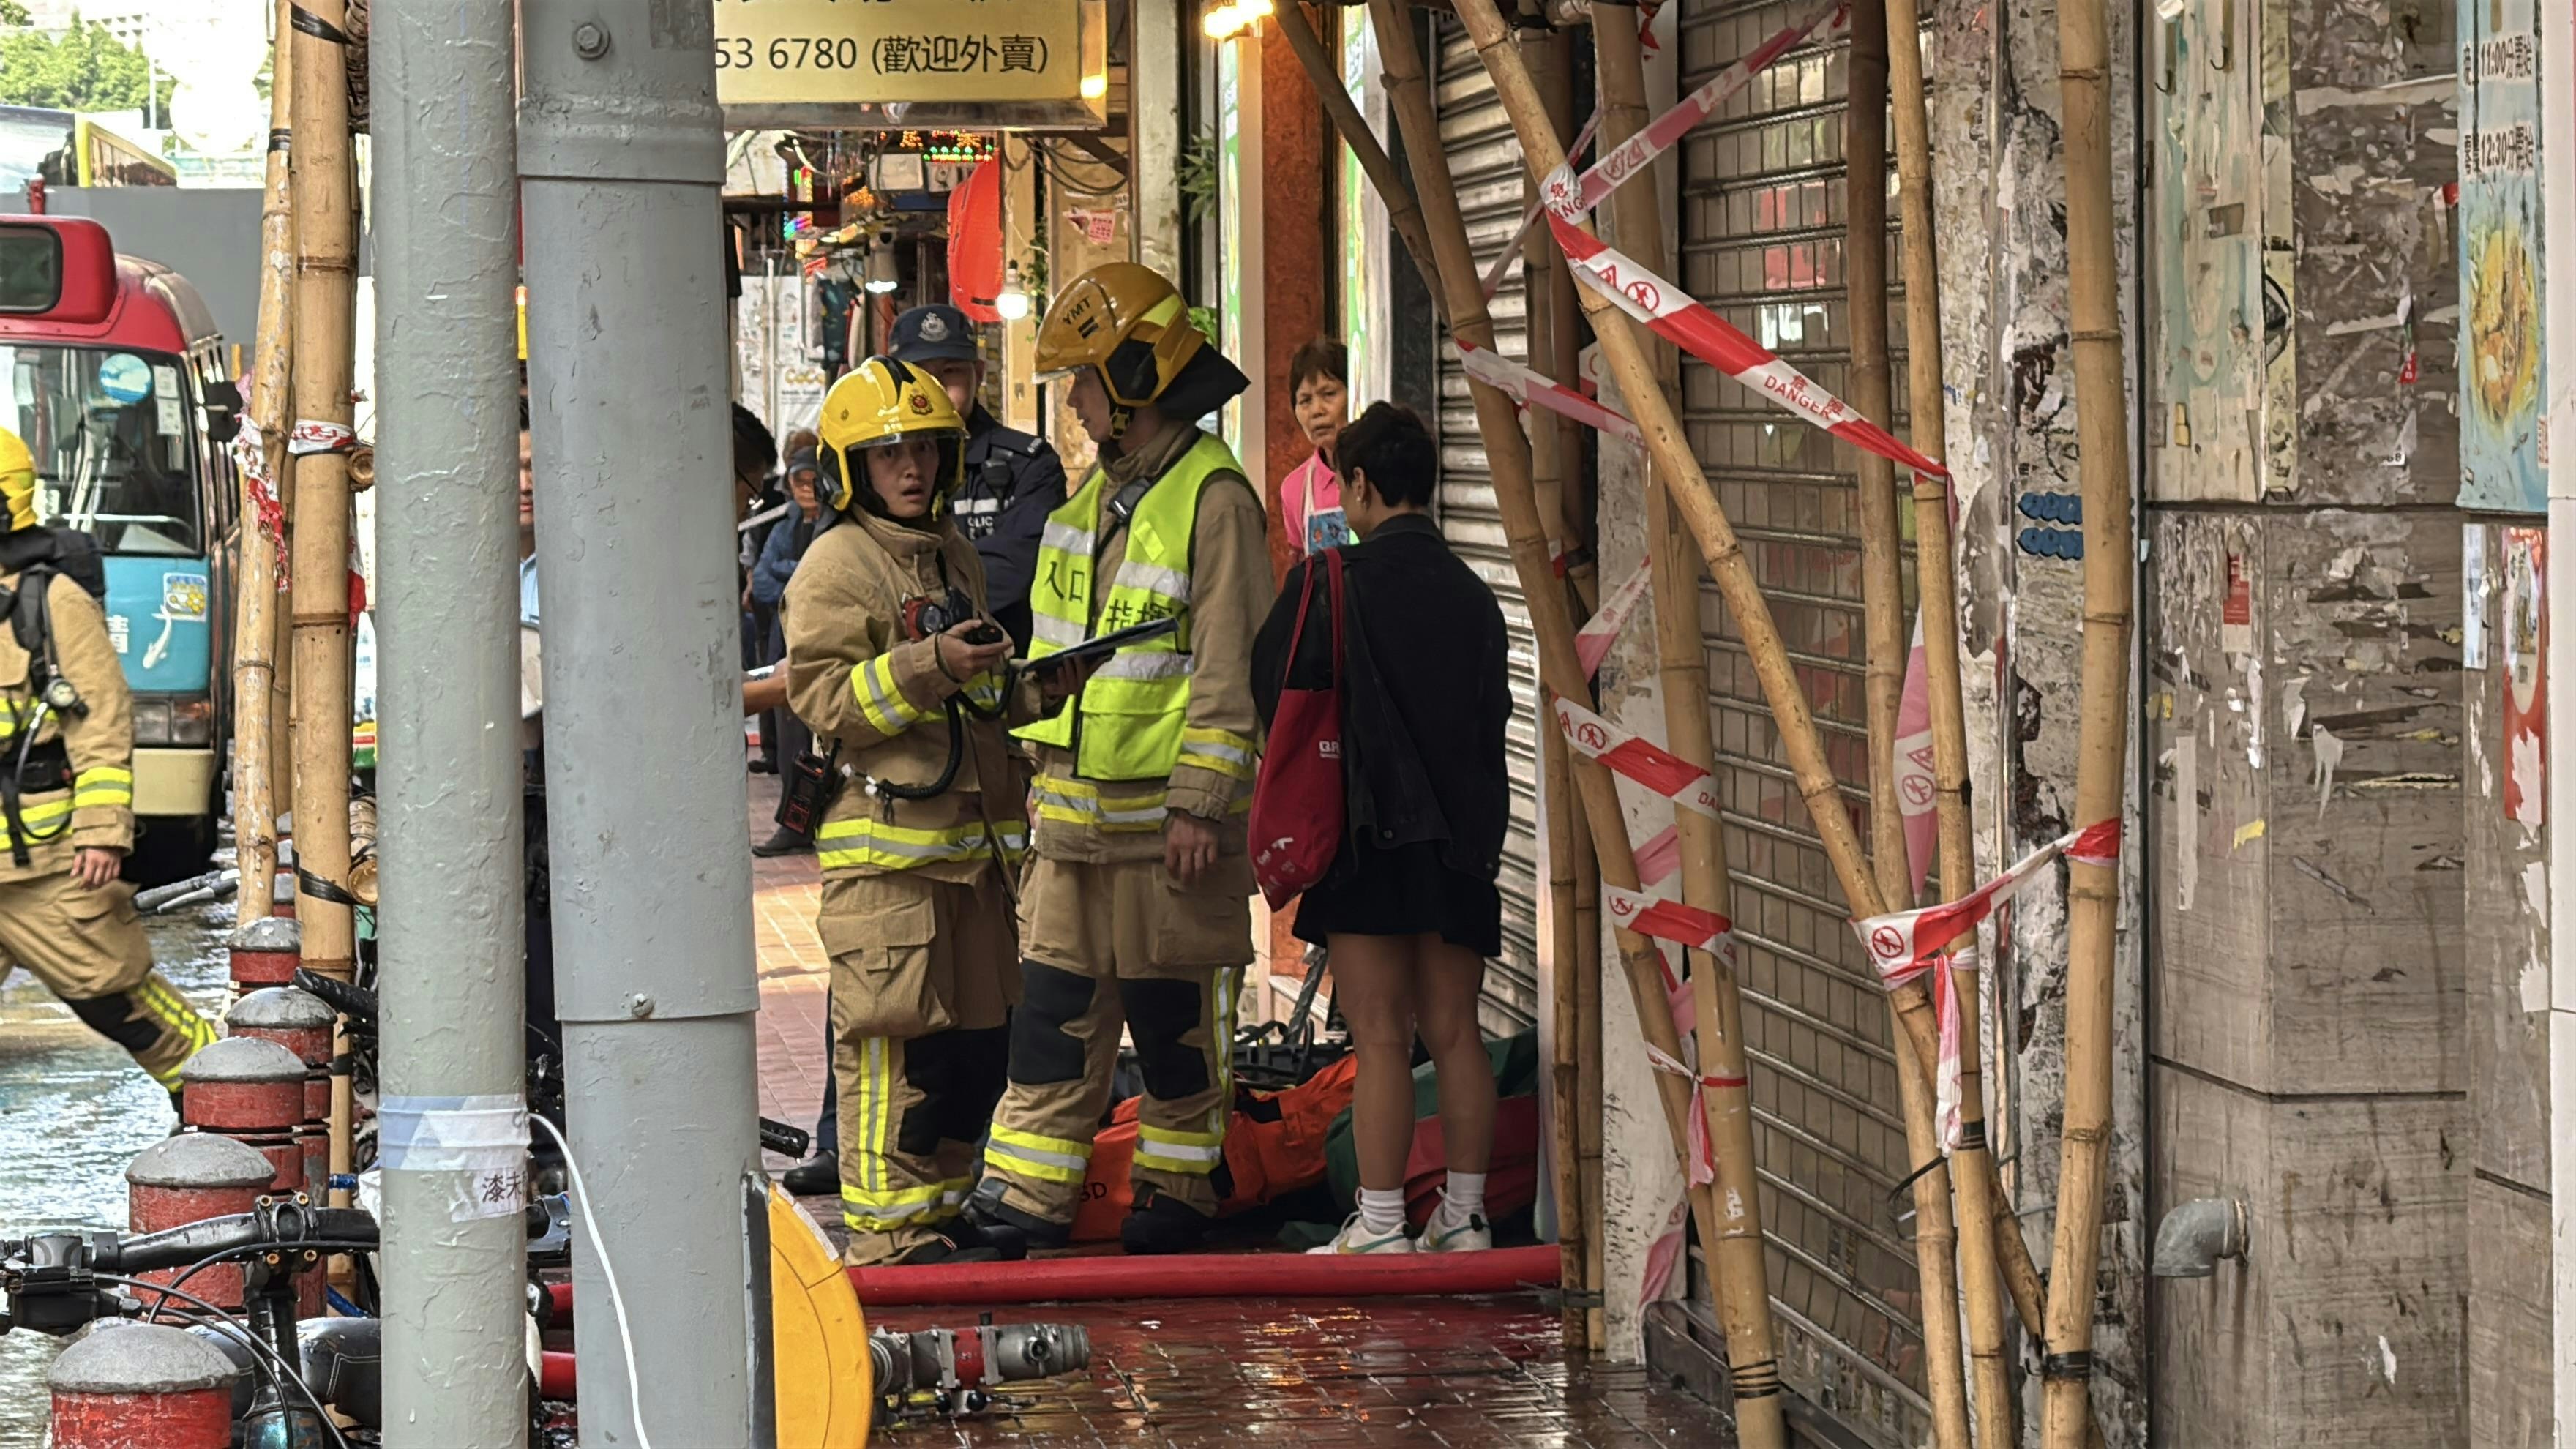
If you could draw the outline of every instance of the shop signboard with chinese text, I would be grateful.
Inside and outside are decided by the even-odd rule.
[[[934,126],[1036,129],[1096,129],[1106,118],[1107,76],[1104,0],[714,0],[718,94],[729,128]]]

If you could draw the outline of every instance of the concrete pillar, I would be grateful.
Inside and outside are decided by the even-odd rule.
[[[722,156],[710,9],[685,5],[597,8],[582,0],[528,0],[523,7],[520,136],[539,559],[542,574],[549,851],[572,1154],[589,1197],[574,1257],[580,1300],[603,1306],[621,1289],[634,1367],[608,1334],[578,1364],[585,1443],[627,1444],[640,1414],[656,1443],[749,1449],[769,1416],[766,1219],[757,1142],[750,858],[740,847],[747,800],[739,701],[723,272],[718,244]]]
[[[1186,285],[1182,267],[1182,199],[1179,176],[1188,98],[1183,91],[1185,48],[1196,43],[1196,8],[1179,0],[1134,0],[1128,32],[1127,94],[1128,98],[1132,259]],[[1056,282],[1070,281],[1078,272],[1066,271]]]

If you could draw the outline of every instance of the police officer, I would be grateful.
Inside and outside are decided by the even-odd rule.
[[[1026,850],[1026,824],[1006,724],[1036,717],[1041,690],[1008,674],[1011,640],[987,615],[982,563],[949,514],[964,474],[966,427],[937,382],[902,362],[876,356],[838,380],[823,403],[818,464],[822,503],[847,521],[817,535],[788,583],[784,610],[790,702],[845,781],[814,833],[823,886],[816,928],[828,954],[843,1216],[852,1233],[844,1257],[853,1264],[980,1261],[1021,1251],[1017,1234],[987,1233],[958,1219],[973,1176],[974,1148],[1004,1087],[1007,1013],[1020,992],[1008,880]]]
[[[1002,425],[979,401],[985,371],[975,334],[962,310],[939,303],[910,309],[897,317],[889,354],[936,379],[966,424],[965,481],[953,505],[957,525],[982,557],[994,617],[1009,632],[1019,651],[1026,651],[1030,640],[1029,589],[1046,515],[1065,501],[1065,477],[1061,461],[1049,442]]]
[[[1241,970],[1253,957],[1248,899],[1253,883],[1244,837],[1259,731],[1250,683],[1249,650],[1272,593],[1261,503],[1235,456],[1194,422],[1249,385],[1196,327],[1174,285],[1148,268],[1123,261],[1094,269],[1059,293],[1038,336],[1036,368],[1069,377],[1068,399],[1104,461],[1046,521],[1032,593],[1032,669],[1069,645],[1170,616],[1180,629],[1118,651],[1091,675],[1072,704],[1018,734],[1037,746],[1035,859],[1021,890],[1024,999],[1012,1023],[1009,1089],[995,1117],[970,1216],[1020,1230],[1033,1247],[1064,1243],[1077,1206],[1124,1030],[1133,1036],[1143,1080],[1131,1210],[1120,1233],[1129,1252],[1171,1252],[1197,1244],[1213,1220],[1230,1097],[1230,1039]]]
[[[24,966],[89,1026],[120,1046],[176,1097],[181,1066],[217,1033],[158,972],[119,865],[134,839],[131,697],[100,601],[106,584],[97,546],[86,534],[39,526],[36,463],[20,436],[0,428],[0,502],[6,502],[5,532],[0,537],[0,701],[0,815],[9,853],[0,862],[0,976],[12,965]]]

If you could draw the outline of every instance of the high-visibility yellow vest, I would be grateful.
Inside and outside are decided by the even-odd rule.
[[[1123,559],[1100,610],[1096,633],[1103,635],[1165,617],[1182,616],[1181,629],[1119,651],[1090,676],[1079,696],[1054,717],[1017,730],[1022,739],[1075,751],[1078,776],[1107,782],[1167,778],[1181,755],[1192,668],[1186,612],[1191,598],[1191,545],[1198,503],[1208,479],[1219,473],[1243,474],[1240,462],[1222,440],[1204,433],[1142,498],[1129,521]],[[1093,576],[1102,534],[1102,511],[1111,490],[1104,472],[1096,467],[1074,495],[1044,525],[1030,597],[1033,636],[1029,657],[1035,661],[1095,636],[1092,617]]]

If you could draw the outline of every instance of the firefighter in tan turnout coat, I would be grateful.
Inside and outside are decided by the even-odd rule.
[[[1017,1253],[1016,1237],[984,1234],[958,1219],[973,1178],[974,1151],[1004,1086],[1007,1011],[1020,994],[1010,884],[1025,852],[1024,781],[1005,726],[1034,717],[1041,691],[1007,672],[1011,641],[989,616],[979,555],[952,523],[947,506],[962,478],[965,427],[938,382],[898,361],[875,356],[842,378],[827,396],[820,421],[819,486],[832,525],[817,535],[788,585],[783,602],[790,706],[813,731],[838,789],[814,833],[823,882],[817,930],[830,957],[831,1026],[840,1123],[839,1160],[850,1263],[969,1261]]]
[[[0,814],[9,852],[0,861],[0,977],[13,965],[25,967],[85,1023],[124,1048],[162,1086],[177,1094],[179,1068],[217,1033],[160,975],[119,867],[134,841],[132,708],[129,690],[94,586],[104,589],[97,550],[84,535],[39,526],[35,460],[18,435],[0,429],[0,501],[6,502],[5,532],[0,532],[0,592],[8,627],[0,627]]]

